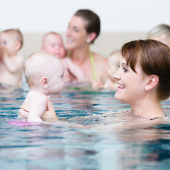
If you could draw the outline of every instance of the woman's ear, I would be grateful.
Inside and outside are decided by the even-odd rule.
[[[95,32],[91,32],[93,33],[89,33],[88,36],[87,41],[90,41],[88,43],[92,42],[94,39],[95,41],[95,39],[97,35]]]
[[[42,77],[40,81],[41,86],[44,88],[48,88],[49,87],[48,82],[48,78],[46,77]]]
[[[159,81],[159,77],[155,75],[151,75],[148,80],[146,86],[145,84],[145,89],[146,91],[150,90],[155,87],[158,83]]]

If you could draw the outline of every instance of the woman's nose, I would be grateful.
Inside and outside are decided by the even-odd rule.
[[[113,78],[117,80],[121,79],[120,78],[120,73],[119,75],[120,70],[119,72],[120,68],[113,74]]]
[[[70,28],[67,28],[66,34],[68,37],[71,33],[71,32]]]

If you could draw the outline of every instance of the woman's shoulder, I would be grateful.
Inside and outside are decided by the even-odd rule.
[[[96,65],[106,65],[107,63],[107,58],[101,55],[96,53],[91,53],[93,54],[94,62]]]
[[[107,58],[97,53],[93,52],[92,53],[94,58],[102,60],[107,60]]]

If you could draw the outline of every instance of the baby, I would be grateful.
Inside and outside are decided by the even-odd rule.
[[[53,54],[62,61],[65,67],[65,72],[64,76],[65,82],[71,82],[75,81],[76,82],[80,82],[84,81],[84,77],[85,77],[83,73],[80,68],[73,63],[70,58],[66,57],[66,52],[64,47],[62,38],[58,33],[54,32],[50,32],[46,34],[45,34],[42,41],[42,45],[41,49],[43,52],[47,52]]]
[[[170,47],[170,25],[162,24],[160,24],[152,28],[149,32],[147,36],[147,39],[151,39],[159,41],[165,44]]]
[[[28,58],[25,63],[25,67],[24,69],[26,80],[28,84],[30,89],[23,104],[23,107],[29,107],[29,112],[28,121],[31,122],[42,122],[41,116],[42,116],[44,112],[47,108],[47,103],[49,94],[56,94],[60,92],[63,89],[64,85],[64,78],[63,80],[64,72],[64,67],[61,61],[55,56],[51,54],[47,53],[39,52],[41,53],[34,53],[28,57]]]
[[[103,85],[101,82],[95,81],[93,82],[92,87],[96,89],[101,88],[111,89],[114,90],[116,89],[116,85],[117,85],[116,81],[113,77],[114,73],[118,70],[120,62],[121,57],[121,53],[120,50],[116,50],[114,51],[109,55],[108,59],[107,74],[108,76],[106,77],[108,77]]]
[[[5,30],[0,33],[0,83],[3,83],[9,85],[19,86],[21,85],[21,81],[24,63],[24,59],[23,56],[19,55],[17,55],[18,51],[22,48],[23,42],[23,38],[21,33],[20,30],[16,29],[8,29],[10,30]]]
[[[108,64],[107,68],[108,78],[104,84],[103,87],[106,88],[112,89],[114,90],[116,89],[116,85],[117,85],[116,81],[113,77],[114,73],[118,70],[120,64],[121,54],[120,50],[116,50],[114,51],[109,55],[108,60]]]

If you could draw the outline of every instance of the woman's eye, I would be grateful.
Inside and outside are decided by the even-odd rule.
[[[75,32],[79,32],[79,29],[75,28],[74,29]]]
[[[125,68],[123,68],[124,72],[125,72],[129,71]]]

